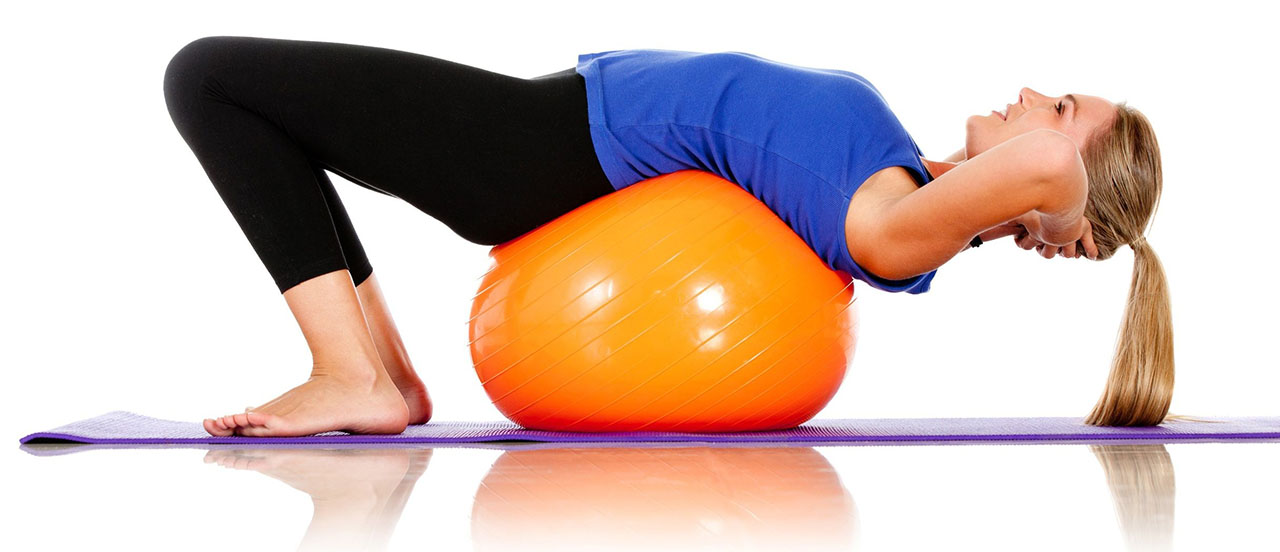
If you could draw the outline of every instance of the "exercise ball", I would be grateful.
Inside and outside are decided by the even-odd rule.
[[[853,280],[847,273],[830,269],[771,209],[741,187],[708,172],[685,170],[642,181],[592,201],[490,251],[491,267],[481,278],[468,321],[471,359],[487,396],[505,417],[528,429],[588,432],[637,431],[722,432],[792,428],[814,417],[833,397],[853,356],[857,325]]]

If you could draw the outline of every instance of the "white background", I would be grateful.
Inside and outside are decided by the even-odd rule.
[[[310,367],[309,351],[283,298],[167,115],[161,79],[171,56],[192,39],[211,35],[258,36],[374,45],[431,55],[515,76],[532,77],[572,67],[578,53],[627,48],[745,51],[796,65],[851,70],[873,81],[929,158],[941,160],[963,145],[965,118],[1013,103],[1022,85],[1053,95],[1077,92],[1128,102],[1149,116],[1159,136],[1165,179],[1161,205],[1147,236],[1166,267],[1172,293],[1177,367],[1173,413],[1213,416],[1280,415],[1275,344],[1274,206],[1280,198],[1270,156],[1277,151],[1273,20],[1243,1],[1182,8],[1167,3],[1045,2],[938,3],[692,2],[463,3],[230,2],[26,4],[8,9],[0,36],[3,180],[0,231],[4,241],[0,333],[7,384],[0,385],[0,433],[13,443],[24,434],[117,409],[190,422],[259,404],[304,380]],[[916,297],[859,287],[863,323],[856,356],[842,388],[819,418],[1014,416],[1084,416],[1102,391],[1129,283],[1132,255],[1127,247],[1108,261],[1041,258],[1006,238],[962,254],[939,270],[931,292]],[[431,391],[437,420],[499,420],[471,369],[465,323],[478,278],[488,267],[487,247],[471,244],[409,205],[331,175],[364,243],[410,354]],[[14,450],[2,456],[33,469],[45,465]]]

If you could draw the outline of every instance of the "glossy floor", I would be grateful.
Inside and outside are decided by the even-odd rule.
[[[129,548],[151,550],[919,550],[1280,550],[1274,527],[1280,510],[1280,441],[1156,444],[978,444],[794,447],[670,445],[635,447],[521,445],[436,448],[174,448],[118,449],[87,446],[32,446],[11,452],[6,488],[11,549]]]

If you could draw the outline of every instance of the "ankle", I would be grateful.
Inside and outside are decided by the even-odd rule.
[[[407,388],[419,387],[424,384],[411,365],[383,361],[383,366],[388,375],[398,388],[404,389]]]
[[[334,380],[347,384],[371,387],[384,378],[390,379],[378,358],[358,357],[352,357],[345,359],[328,359],[314,358],[311,373],[311,377],[320,377]]]
[[[398,378],[393,377],[392,381],[398,390],[402,393],[411,393],[424,392],[426,388],[425,383],[416,375],[411,375]]]

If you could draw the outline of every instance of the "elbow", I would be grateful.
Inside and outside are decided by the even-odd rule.
[[[1087,194],[1087,175],[1081,154],[1070,138],[1058,132],[1047,129],[1040,129],[1042,144],[1039,149],[1042,153],[1038,178],[1044,191],[1041,195],[1042,199],[1037,210],[1043,213],[1057,215],[1074,213],[1078,207],[1082,207]]]
[[[1040,167],[1039,176],[1045,180],[1053,180],[1077,167],[1083,168],[1082,158],[1074,142],[1066,135],[1050,129],[1038,129],[1031,132],[1035,135],[1036,166]]]

